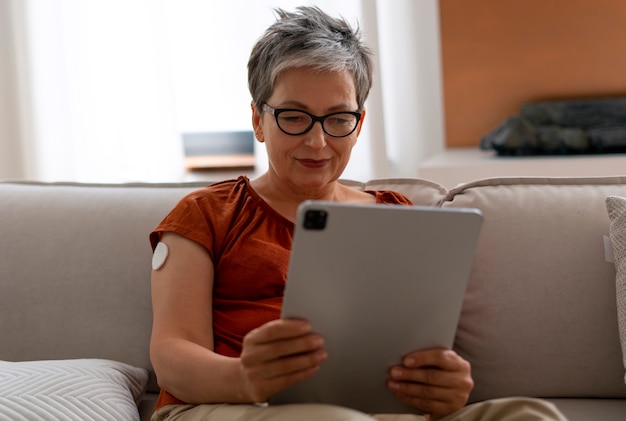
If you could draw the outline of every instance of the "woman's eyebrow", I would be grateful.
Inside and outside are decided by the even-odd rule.
[[[286,101],[279,104],[276,108],[293,108],[302,109],[308,111],[310,110],[308,106],[300,102],[296,101]],[[342,103],[331,107],[326,110],[326,111],[330,112],[351,110],[356,107],[349,104]]]

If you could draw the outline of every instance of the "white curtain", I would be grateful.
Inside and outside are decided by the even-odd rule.
[[[26,153],[22,174],[24,178],[55,181],[60,180],[108,182],[177,180],[183,174],[182,147],[174,122],[169,72],[167,44],[163,38],[164,17],[160,0],[127,1],[123,0],[94,1],[74,0],[18,0],[13,2],[15,20],[21,17],[24,43],[20,45],[26,53],[18,72],[28,88],[21,92],[28,106],[20,111],[28,116],[25,130],[32,127],[32,139],[25,136],[21,139]]]
[[[23,20],[19,14],[21,9],[16,6],[16,0],[0,0],[0,179],[5,178],[15,179],[24,178],[27,173],[25,157],[26,141],[27,137],[23,130],[28,125],[21,121],[22,116],[28,115],[24,111],[25,99],[23,79],[17,70],[26,67],[18,65],[23,57],[20,54],[23,41],[19,36],[24,32],[19,25]]]
[[[440,46],[438,0],[397,0],[393,1],[377,0],[362,0],[364,27],[369,44],[376,48],[377,67],[378,73],[368,106],[372,137],[373,161],[371,165],[371,177],[416,177],[420,162],[444,150],[443,95]]]
[[[268,5],[290,9],[299,3],[289,0],[247,3],[243,1],[217,3],[198,0],[0,0],[0,120],[0,178],[26,178],[52,181],[63,180],[107,182],[132,181],[177,181],[184,178],[181,131],[200,130],[205,120],[225,124],[226,118],[216,116],[216,109],[242,104],[243,113],[249,113],[249,100],[245,85],[245,61],[251,45],[273,18]],[[356,0],[339,2],[322,0],[313,2],[332,14],[343,14],[349,21],[359,19],[367,42],[375,49],[377,62],[374,88],[367,104],[368,112],[365,129],[343,177],[364,180],[370,178],[416,176],[419,162],[443,148],[443,126],[437,0]],[[225,67],[224,63],[242,68],[235,76],[243,80],[225,94],[203,82],[202,74],[216,68]],[[192,42],[176,38],[181,32],[171,32],[175,18],[202,36]],[[211,26],[224,27],[224,20],[233,27],[217,39],[204,39],[203,25]],[[192,17],[178,12],[204,6],[205,15]],[[182,89],[174,87],[176,81],[190,79],[195,70],[195,82]],[[266,168],[264,150],[258,149],[259,170]],[[205,78],[216,82],[210,73]],[[235,47],[224,48],[231,41]],[[242,121],[249,125],[248,115]]]

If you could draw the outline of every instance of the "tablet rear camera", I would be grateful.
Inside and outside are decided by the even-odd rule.
[[[323,230],[326,225],[327,216],[327,212],[323,210],[307,210],[305,214],[304,222],[303,224],[305,229],[314,230]]]

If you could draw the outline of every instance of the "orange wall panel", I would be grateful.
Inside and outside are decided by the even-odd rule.
[[[537,100],[626,95],[626,0],[440,0],[441,37],[446,141],[447,147],[479,145],[481,136],[489,132],[510,115],[518,114],[522,103]]]

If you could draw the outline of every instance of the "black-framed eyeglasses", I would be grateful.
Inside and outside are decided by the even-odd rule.
[[[286,134],[295,136],[304,134],[311,130],[314,124],[319,121],[325,133],[330,136],[339,138],[348,136],[354,132],[358,125],[362,114],[358,112],[340,112],[332,113],[322,116],[316,116],[303,110],[291,109],[274,109],[266,103],[262,104],[263,109],[273,115],[280,130]]]

